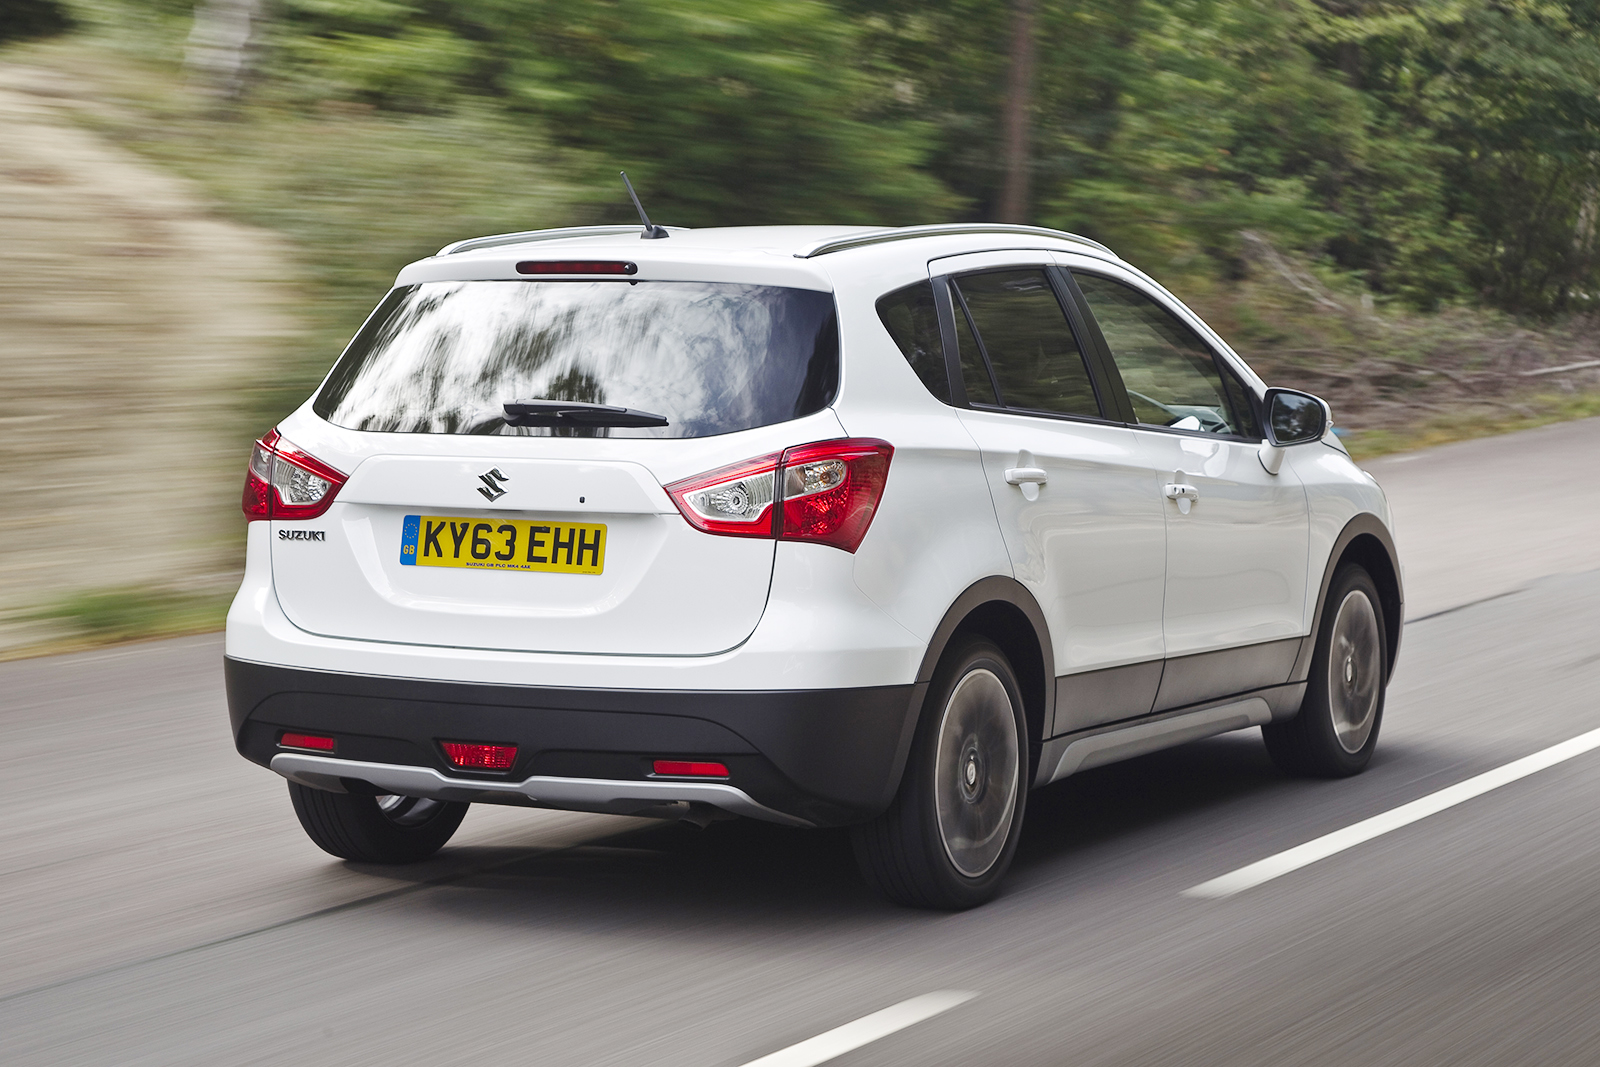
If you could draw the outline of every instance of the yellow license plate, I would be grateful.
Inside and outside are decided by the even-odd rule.
[[[408,515],[403,519],[400,560],[405,565],[589,574],[603,573],[607,527],[603,524],[566,523],[549,520],[518,520]]]

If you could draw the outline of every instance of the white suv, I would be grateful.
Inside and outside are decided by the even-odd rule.
[[[1267,388],[1212,330],[1167,291],[1094,241],[1034,227],[970,225],[888,229],[792,227],[673,230],[603,227],[523,233],[460,242],[406,268],[314,396],[255,447],[246,484],[248,566],[226,630],[228,700],[238,751],[285,777],[305,831],[330,854],[373,863],[418,861],[444,845],[473,801],[706,820],[733,814],[797,826],[850,826],[866,878],[897,902],[955,909],[990,898],[1014,855],[1028,792],[1079,770],[1213,734],[1259,725],[1276,763],[1295,774],[1352,775],[1371,758],[1401,629],[1401,576],[1383,494],[1332,436],[1326,404],[1303,393]]]

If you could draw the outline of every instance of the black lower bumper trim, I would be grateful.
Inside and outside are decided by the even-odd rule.
[[[913,685],[848,689],[764,691],[667,691],[508,686],[353,675],[274,666],[227,658],[225,668],[230,717],[238,751],[259,765],[269,765],[285,730],[333,737],[338,758],[429,767],[458,778],[473,775],[447,763],[438,742],[452,740],[518,745],[517,758],[508,772],[481,777],[501,781],[537,776],[641,780],[650,776],[654,758],[713,758],[729,767],[728,782],[766,806],[818,825],[840,825],[872,818],[891,801],[905,763],[923,687]]]

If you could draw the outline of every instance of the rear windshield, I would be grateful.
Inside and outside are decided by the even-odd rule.
[[[839,373],[839,338],[834,300],[829,293],[762,285],[662,281],[510,281],[433,281],[393,290],[348,347],[313,403],[316,414],[340,427],[372,431],[487,435],[687,438],[717,435],[787,421],[821,410],[833,400]],[[502,404],[525,399],[583,401],[649,412],[668,418],[667,426],[572,428],[507,426]]]

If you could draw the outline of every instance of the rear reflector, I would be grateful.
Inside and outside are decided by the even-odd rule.
[[[278,743],[279,747],[311,750],[316,751],[333,752],[335,748],[334,739],[330,737],[286,732],[281,737]]]
[[[564,261],[524,261],[517,264],[518,273],[526,275],[634,275],[637,271],[637,265],[632,262],[606,261]]]
[[[730,776],[726,766],[719,762],[703,762],[664,760],[654,760],[654,775],[680,777],[713,777],[726,778]]]
[[[440,742],[450,762],[456,766],[464,769],[507,770],[512,766],[518,746],[474,743]]]

